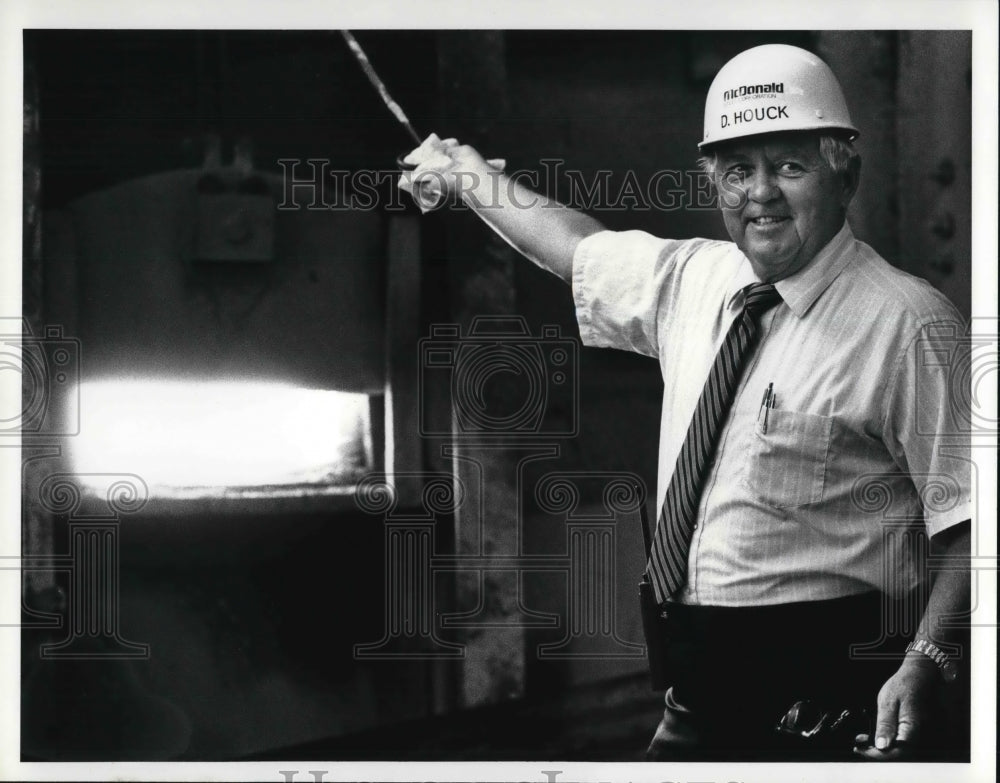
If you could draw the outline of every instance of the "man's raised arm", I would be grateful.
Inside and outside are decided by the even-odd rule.
[[[423,143],[404,158],[405,163],[417,165],[413,172],[404,172],[398,184],[401,188],[413,194],[418,204],[427,209],[435,207],[443,200],[456,196],[472,209],[499,235],[527,258],[567,282],[571,281],[573,256],[579,241],[604,228],[599,222],[590,216],[557,203],[528,189],[506,175],[491,161],[486,161],[476,150],[453,139],[442,140],[432,133]]]

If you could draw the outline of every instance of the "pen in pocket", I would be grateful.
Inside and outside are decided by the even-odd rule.
[[[768,411],[774,407],[775,396],[773,392],[773,382],[770,382],[765,392],[761,404],[761,410],[763,410],[764,416],[762,427],[762,433],[766,435],[768,424]],[[760,409],[758,415],[758,421],[760,418]]]

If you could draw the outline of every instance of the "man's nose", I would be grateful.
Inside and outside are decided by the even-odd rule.
[[[753,172],[747,184],[747,195],[750,200],[760,203],[764,203],[776,199],[781,195],[774,172],[762,167]]]

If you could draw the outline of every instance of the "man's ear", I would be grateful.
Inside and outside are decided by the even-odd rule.
[[[842,175],[842,187],[841,202],[844,209],[846,210],[857,191],[860,181],[861,161],[860,157],[856,156],[849,161],[847,169]]]

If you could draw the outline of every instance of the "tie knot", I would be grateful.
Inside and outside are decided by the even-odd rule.
[[[745,288],[744,310],[755,320],[772,307],[782,300],[774,285],[769,283],[754,283]]]

